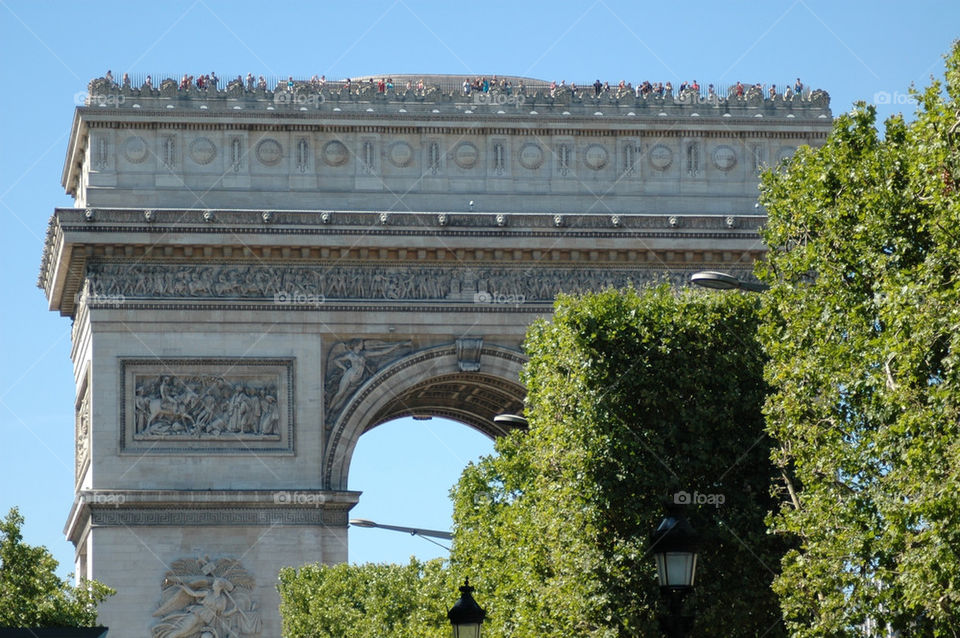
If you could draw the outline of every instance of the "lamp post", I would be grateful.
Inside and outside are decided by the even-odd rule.
[[[725,290],[736,289],[752,292],[763,292],[770,288],[766,285],[758,282],[744,281],[728,273],[713,271],[703,271],[692,274],[690,278],[691,283],[702,287]]]
[[[679,508],[671,507],[651,537],[651,546],[656,562],[661,594],[667,599],[668,615],[661,617],[660,624],[666,635],[672,638],[682,638],[688,636],[693,624],[693,615],[683,615],[683,604],[685,599],[693,589],[696,571],[698,540],[697,533]]]
[[[514,414],[504,413],[494,416],[492,420],[495,424],[507,428],[524,428],[528,427],[528,420],[523,416]]]
[[[471,596],[474,588],[469,585],[469,579],[466,578],[463,586],[459,588],[461,596],[447,614],[452,626],[453,638],[480,638],[481,632],[481,626],[485,618],[486,613]]]

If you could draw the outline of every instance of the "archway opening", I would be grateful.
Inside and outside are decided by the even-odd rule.
[[[449,492],[468,463],[493,452],[494,439],[491,434],[450,419],[429,417],[424,407],[420,405],[418,417],[393,418],[367,430],[360,438],[354,451],[350,471],[350,487],[363,492],[359,502],[351,512],[351,517],[369,519],[378,523],[425,529],[451,530],[453,507]],[[350,527],[349,535],[349,561],[356,564],[370,562],[406,563],[412,555],[421,560],[448,556],[450,541],[434,539],[439,545],[418,536],[396,531]]]

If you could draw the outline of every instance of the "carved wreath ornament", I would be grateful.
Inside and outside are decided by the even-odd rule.
[[[213,561],[205,557],[181,559],[173,562],[162,583],[162,600],[154,614],[161,621],[152,628],[152,638],[242,638],[259,636],[262,628],[262,619],[252,596],[255,583],[254,578],[243,568],[238,560],[223,558]]]

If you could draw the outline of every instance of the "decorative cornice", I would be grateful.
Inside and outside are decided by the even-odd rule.
[[[330,491],[310,489],[266,490],[123,490],[96,489],[78,491],[64,531],[68,538],[77,545],[90,528],[112,526],[218,526],[314,525],[343,527],[347,525],[348,511],[359,501],[360,491]]]
[[[750,262],[765,251],[758,232],[766,217],[755,215],[560,215],[521,213],[392,213],[345,211],[289,211],[182,209],[150,209],[149,221],[145,209],[58,208],[49,224],[38,283],[61,314],[73,315],[89,261],[135,261],[139,263],[258,263],[273,267],[298,264],[379,265],[392,268],[401,265],[522,265],[529,268],[588,265],[593,268],[684,268],[732,266],[745,258]]]

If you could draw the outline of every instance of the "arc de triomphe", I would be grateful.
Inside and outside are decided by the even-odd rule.
[[[518,379],[524,330],[534,318],[549,315],[554,294],[666,280],[682,283],[696,269],[721,269],[746,275],[761,252],[756,205],[757,169],[789,156],[799,144],[821,145],[832,123],[825,92],[767,98],[753,90],[740,97],[637,94],[631,91],[577,92],[526,79],[524,89],[463,95],[456,77],[427,76],[426,88],[380,92],[374,83],[312,85],[304,83],[272,92],[231,83],[224,89],[179,89],[173,80],[138,88],[94,80],[86,106],[76,109],[62,181],[76,207],[56,210],[50,222],[39,279],[51,309],[71,318],[76,386],[76,497],[65,531],[77,548],[77,574],[106,582],[119,592],[102,606],[101,619],[114,636],[280,636],[275,579],[280,566],[346,561],[347,515],[360,496],[348,483],[351,453],[364,431],[399,416],[446,416],[496,437],[495,413],[521,410],[524,391]]]

